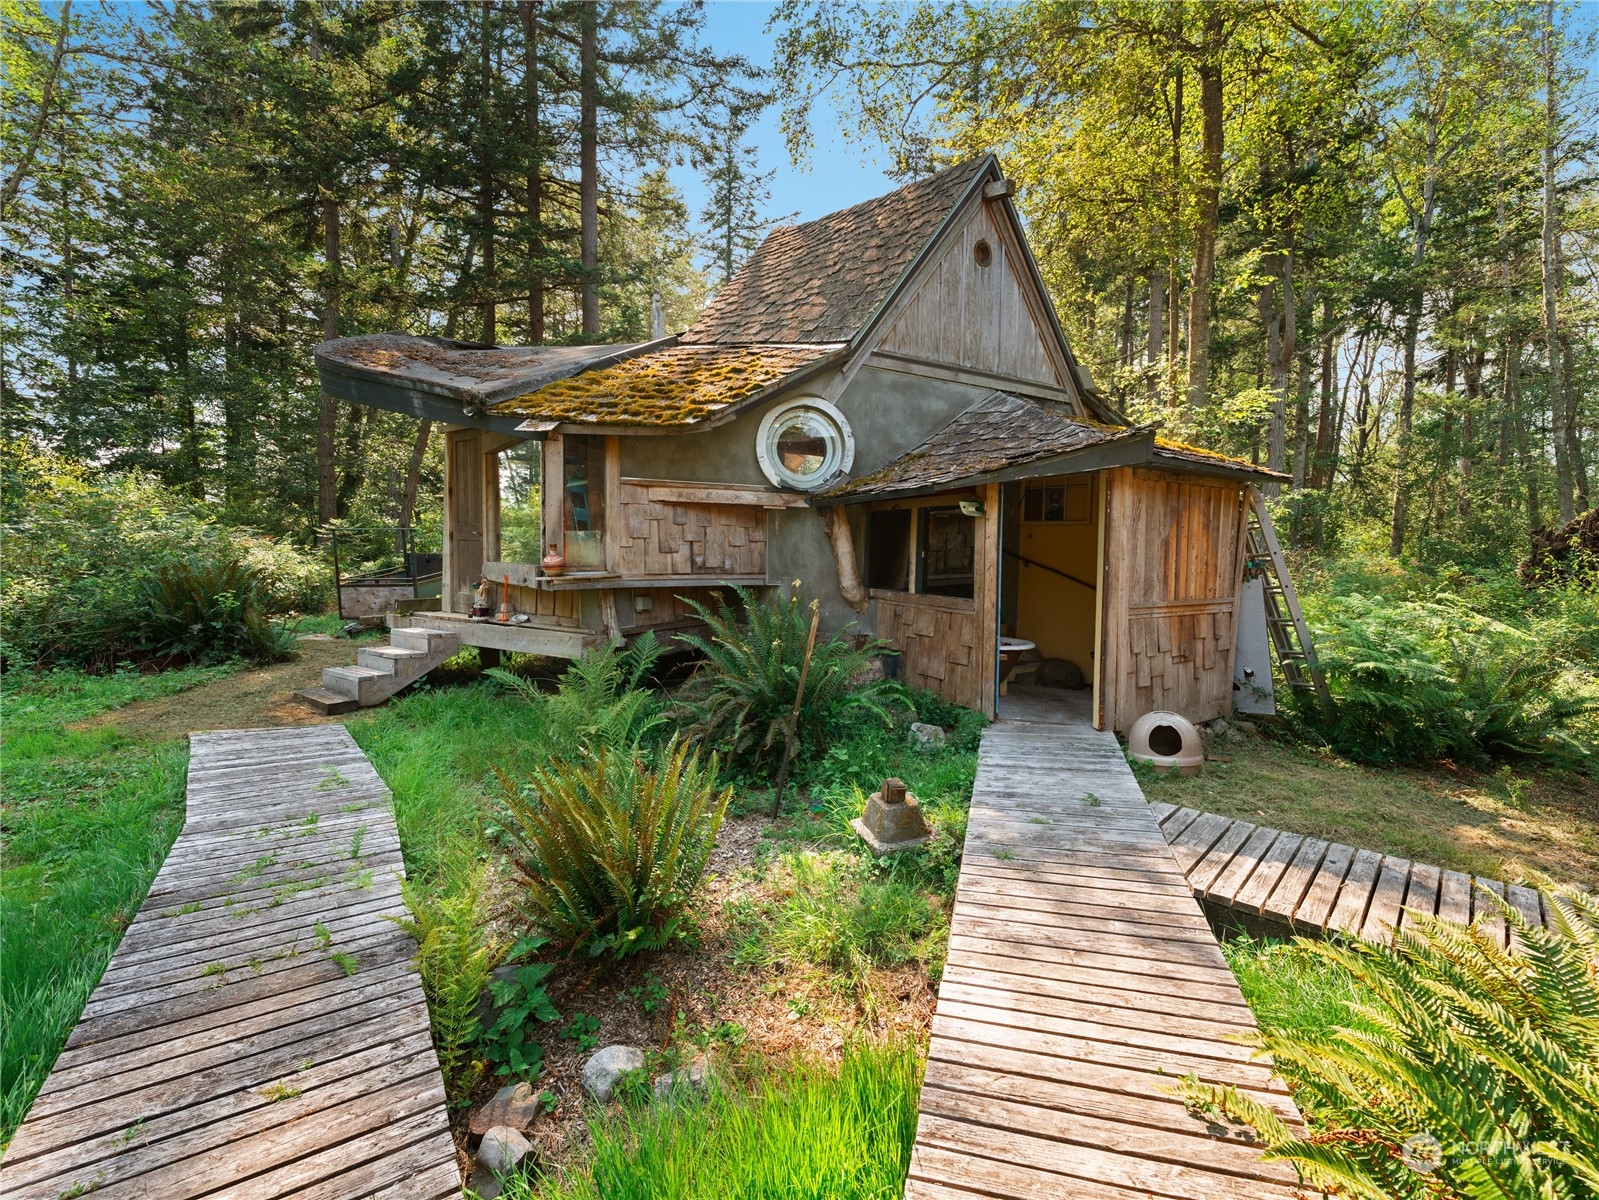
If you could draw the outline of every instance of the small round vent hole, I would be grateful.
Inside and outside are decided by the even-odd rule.
[[[978,266],[987,268],[992,260],[992,251],[990,245],[984,240],[979,240],[974,246],[974,258]]]

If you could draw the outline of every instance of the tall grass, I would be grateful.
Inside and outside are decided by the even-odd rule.
[[[703,1102],[688,1101],[614,1115],[596,1115],[591,1121],[592,1152],[585,1166],[575,1175],[536,1186],[517,1180],[505,1194],[513,1200],[738,1200],[897,1200],[903,1187],[915,1131],[921,1067],[913,1046],[861,1046],[850,1048],[836,1070],[809,1058],[796,1060],[745,1087],[718,1083]]]
[[[227,667],[142,676],[129,672],[96,677],[65,670],[31,678],[14,672],[4,676],[3,810],[6,841],[0,880],[0,1146],[22,1120],[182,824],[187,747],[181,740],[155,744],[134,740],[110,728],[76,731],[65,726],[136,700],[173,693],[226,674]]]

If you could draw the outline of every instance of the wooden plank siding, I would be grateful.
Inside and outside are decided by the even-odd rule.
[[[452,1197],[460,1194],[460,1176],[411,939],[387,919],[404,913],[399,891],[403,867],[389,791],[342,725],[193,734],[184,827],[4,1158],[0,1194],[10,1200],[57,1200],[61,1196],[263,1199],[290,1195]]]
[[[1534,927],[1548,924],[1548,903],[1538,890],[1456,872],[1394,856],[1263,827],[1190,808],[1161,804],[1150,806],[1182,867],[1194,896],[1245,918],[1307,934],[1344,933],[1376,941],[1389,941],[1419,915],[1434,916],[1463,925],[1478,919],[1501,946],[1515,947],[1517,941],[1489,893],[1505,898]]]
[[[1294,1171],[1262,1160],[1248,1133],[1189,1112],[1170,1089],[1186,1075],[1233,1084],[1295,1123],[1300,1118],[1281,1080],[1233,1039],[1254,1029],[1254,1019],[1113,735],[1091,729],[1084,715],[1070,723],[1002,720],[984,733],[906,1190],[906,1200],[1071,1196],[1104,1199],[1294,1197]]]
[[[622,481],[614,495],[607,537],[611,569],[623,578],[703,576],[709,578],[762,576],[766,574],[767,509],[749,505],[687,502],[651,498],[649,484]]]
[[[1102,684],[1105,726],[1122,733],[1146,711],[1174,711],[1198,723],[1231,712],[1234,643],[1242,556],[1242,489],[1239,484],[1125,466],[1107,472]]]

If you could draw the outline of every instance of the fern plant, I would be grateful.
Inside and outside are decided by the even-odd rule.
[[[1549,896],[1556,928],[1537,930],[1501,901],[1499,906],[1522,944],[1513,955],[1481,931],[1424,918],[1394,944],[1299,942],[1347,973],[1369,998],[1353,1005],[1362,1025],[1313,1036],[1282,1034],[1259,1036],[1258,1046],[1295,1085],[1295,1099],[1319,1132],[1291,1130],[1271,1109],[1233,1089],[1188,1081],[1182,1090],[1191,1105],[1221,1110],[1259,1130],[1268,1158],[1290,1161],[1314,1188],[1367,1200],[1462,1198],[1473,1200],[1548,1200],[1599,1196],[1599,909],[1591,897],[1565,890]]]
[[[604,749],[635,750],[665,721],[657,694],[642,686],[664,650],[652,631],[647,631],[625,649],[608,645],[590,650],[567,669],[553,694],[542,692],[532,682],[501,668],[490,668],[485,674],[538,711],[541,736],[552,759],[569,759]]]
[[[401,886],[408,916],[388,918],[413,937],[418,947],[413,963],[420,974],[441,1071],[452,1102],[464,1102],[486,1068],[471,1053],[482,1032],[478,1015],[479,1000],[506,948],[490,931],[484,896],[485,883],[481,873],[460,890],[446,895],[431,895],[411,880]]]
[[[242,657],[258,662],[276,662],[288,657],[293,638],[283,625],[267,617],[262,576],[238,559],[227,555],[213,558],[194,557],[164,562],[139,583],[138,597],[144,648],[157,656],[204,664]]]
[[[866,678],[873,656],[889,644],[873,639],[858,647],[839,634],[817,641],[804,671],[811,612],[817,602],[803,603],[797,581],[788,597],[762,601],[741,585],[733,587],[741,607],[736,611],[720,598],[715,609],[695,601],[687,602],[711,632],[709,639],[685,634],[682,639],[700,652],[704,660],[682,692],[675,713],[680,722],[696,726],[706,742],[726,752],[730,763],[753,770],[768,765],[782,750],[787,723],[793,714],[802,671],[806,681],[795,726],[800,755],[815,754],[825,746],[829,727],[865,718],[889,723],[891,702],[905,699],[904,688],[890,680]]]
[[[514,904],[532,928],[548,937],[557,951],[621,957],[639,950],[663,947],[682,932],[688,905],[702,876],[732,792],[717,785],[717,758],[704,762],[676,739],[663,750],[659,767],[651,767],[637,754],[605,747],[574,761],[555,761],[520,788],[506,781],[508,859],[523,886]]]

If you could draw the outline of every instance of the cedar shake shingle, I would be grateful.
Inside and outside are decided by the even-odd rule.
[[[990,158],[986,156],[955,165],[883,196],[800,225],[775,229],[682,338],[683,343],[825,343],[850,341],[889,295],[919,252],[927,245]]]

